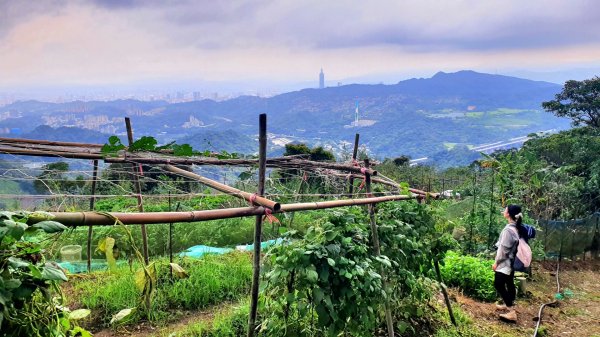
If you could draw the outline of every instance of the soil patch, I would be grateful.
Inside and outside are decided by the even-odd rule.
[[[600,337],[600,271],[600,261],[589,261],[561,262],[559,272],[559,281],[564,299],[559,301],[556,307],[545,307],[542,314],[542,321],[538,336],[589,336]],[[527,293],[518,295],[517,302],[517,309],[518,319],[517,323],[506,323],[499,320],[497,315],[502,312],[495,309],[495,303],[482,303],[465,296],[455,289],[451,289],[451,294],[463,311],[467,313],[473,320],[474,325],[483,327],[495,333],[499,336],[531,336],[535,328],[540,306],[544,303],[553,302],[557,291],[556,278],[557,261],[544,261],[533,266],[533,277],[527,284]]]

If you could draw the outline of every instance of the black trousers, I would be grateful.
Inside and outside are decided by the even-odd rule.
[[[516,291],[514,283],[514,271],[512,271],[510,275],[508,275],[499,272],[495,272],[494,286],[502,298],[507,307],[512,307],[516,296]]]

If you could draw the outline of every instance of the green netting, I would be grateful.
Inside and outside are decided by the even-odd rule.
[[[537,239],[543,241],[546,256],[553,257],[573,257],[590,253],[596,256],[598,255],[598,247],[600,239],[600,213],[596,213],[586,218],[562,221],[556,220],[539,220],[539,231]]]

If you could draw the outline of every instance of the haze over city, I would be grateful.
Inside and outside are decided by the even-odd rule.
[[[561,83],[569,79],[584,79],[600,72],[600,3],[593,1],[378,1],[366,3],[357,1],[324,2],[320,1],[182,1],[178,2],[119,0],[73,1],[53,0],[34,2],[1,0],[0,5],[0,99],[52,99],[69,92],[76,98],[99,99],[104,93],[116,98],[128,95],[145,99],[159,92],[198,92],[204,97],[237,94],[269,95],[310,87],[317,87],[319,69],[324,68],[326,87],[354,83],[393,83],[412,77],[429,77],[439,71],[454,71],[466,69]]]

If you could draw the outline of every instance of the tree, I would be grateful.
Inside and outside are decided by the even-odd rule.
[[[408,166],[410,163],[410,157],[408,156],[403,155],[392,160],[396,166]]]
[[[591,79],[580,81],[571,80],[566,82],[561,92],[555,96],[554,100],[543,102],[542,106],[546,111],[554,113],[557,117],[566,117],[570,118],[575,126],[584,125],[600,128],[600,77],[597,76]]]

